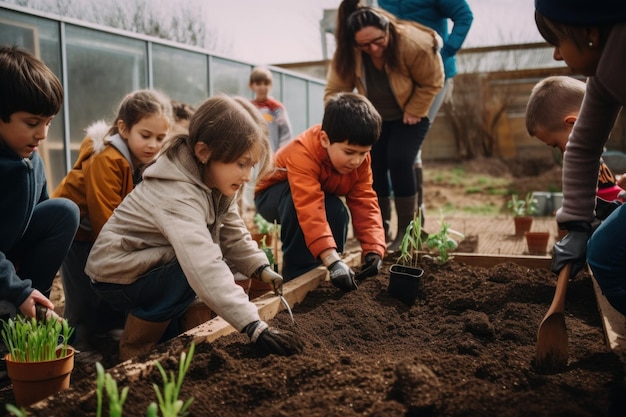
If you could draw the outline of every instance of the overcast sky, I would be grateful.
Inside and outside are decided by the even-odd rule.
[[[341,0],[225,0],[203,0],[208,14],[208,22],[218,30],[221,47],[228,56],[258,64],[272,64],[319,60],[323,58],[320,25],[324,9],[336,9]],[[533,19],[534,0],[467,0],[474,14],[474,21],[464,46],[478,46],[542,41],[537,30]]]

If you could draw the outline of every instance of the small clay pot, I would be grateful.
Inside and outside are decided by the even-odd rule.
[[[548,232],[526,232],[525,235],[528,249],[528,253],[532,255],[546,255],[548,242],[550,235]]]

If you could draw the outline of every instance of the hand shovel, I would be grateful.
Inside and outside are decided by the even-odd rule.
[[[535,366],[539,371],[553,371],[564,368],[567,364],[568,360],[568,338],[564,314],[565,303],[567,287],[572,265],[568,264],[563,268],[559,274],[553,300],[548,310],[539,327],[537,338]]]

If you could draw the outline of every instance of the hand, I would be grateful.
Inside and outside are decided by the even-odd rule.
[[[586,255],[587,243],[593,231],[592,225],[590,223],[579,221],[572,222],[560,223],[559,228],[564,229],[568,231],[567,235],[559,241],[555,243],[551,269],[554,273],[558,274],[565,265],[571,263],[572,267],[570,278],[575,277],[577,273],[581,271],[585,265],[586,261]]]
[[[19,307],[20,312],[25,316],[31,318],[36,318],[36,304],[40,304],[48,309],[50,314],[54,308],[53,303],[47,298],[38,290],[34,289],[28,297],[24,301]]]
[[[272,269],[270,266],[265,266],[258,274],[259,280],[265,283],[273,285],[274,293],[278,295],[282,295],[283,277],[274,271]]]
[[[365,255],[365,263],[361,266],[361,270],[356,274],[355,279],[360,281],[368,277],[374,276],[379,273],[382,262],[381,256],[375,253],[369,253]]]
[[[304,345],[300,338],[293,332],[270,327],[263,321],[258,320],[247,325],[243,330],[249,336],[251,341],[270,354],[277,354],[283,356],[290,356],[303,351]]]
[[[403,122],[404,124],[413,125],[417,124],[421,121],[421,117],[414,116],[406,112],[404,112],[403,117]]]
[[[336,287],[344,291],[349,291],[354,290],[358,288],[356,283],[354,279],[355,278],[355,274],[350,267],[340,260],[338,260],[329,265],[328,268],[330,275],[330,279],[332,284]]]
[[[604,220],[616,209],[622,204],[619,200],[612,201],[608,201],[600,198],[596,198],[596,209],[595,207],[596,214],[596,218],[600,220]]]

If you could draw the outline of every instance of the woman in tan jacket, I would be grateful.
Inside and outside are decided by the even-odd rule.
[[[444,78],[443,64],[439,52],[441,41],[435,31],[413,22],[398,20],[383,10],[359,5],[359,0],[344,0],[339,7],[336,28],[336,48],[327,79],[325,91],[325,100],[337,92],[347,92],[355,89],[370,100],[383,119],[382,131],[379,139],[372,149],[373,186],[381,208],[386,234],[390,235],[389,226],[391,203],[390,199],[392,188],[398,220],[398,233],[387,251],[396,251],[399,247],[405,229],[416,211],[415,182],[413,163],[430,125],[427,115],[433,99],[443,86]]]

